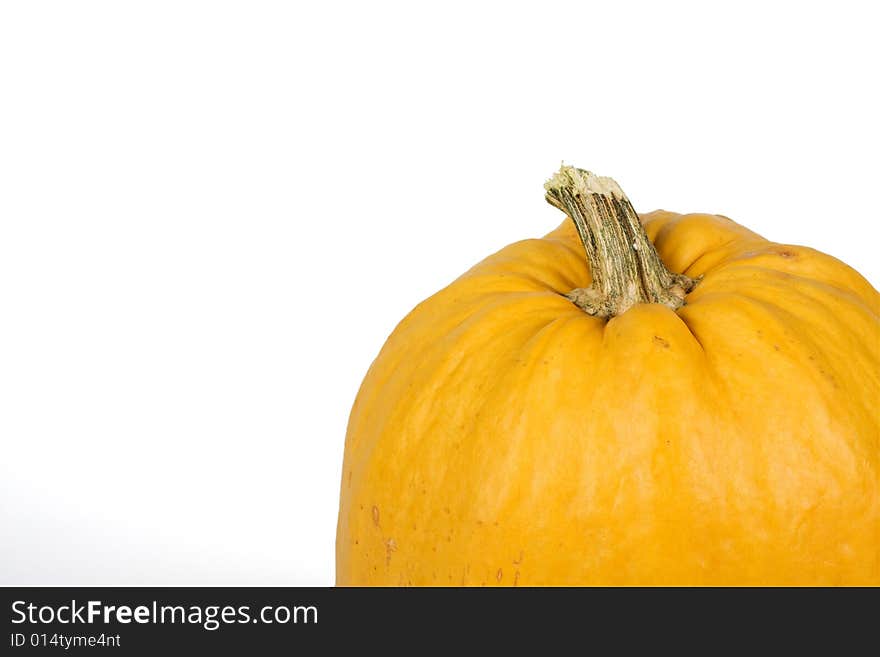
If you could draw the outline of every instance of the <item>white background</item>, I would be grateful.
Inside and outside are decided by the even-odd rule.
[[[811,245],[847,261],[878,286],[878,22],[869,3],[470,2],[302,2],[5,2],[0,14],[0,584],[259,584],[324,585],[332,583],[338,485],[347,415],[361,379],[388,333],[413,305],[504,244],[552,230],[563,216],[543,201],[542,182],[564,161],[617,178],[639,209],[721,212],[774,240]]]

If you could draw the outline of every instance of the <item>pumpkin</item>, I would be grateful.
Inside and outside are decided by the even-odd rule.
[[[366,375],[351,412],[345,446],[336,547],[338,585],[878,585],[880,579],[880,294],[851,267],[814,249],[771,242],[723,216],[656,211],[639,217],[615,181],[565,166],[546,185],[546,198],[569,217],[546,237],[517,242],[491,256],[415,308],[395,329]]]

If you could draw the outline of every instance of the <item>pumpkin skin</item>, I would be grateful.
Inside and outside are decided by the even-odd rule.
[[[562,295],[590,283],[589,267],[571,219],[543,238],[514,243],[491,256],[414,309],[395,329],[367,374],[351,412],[345,447],[336,548],[338,585],[878,585],[880,577],[880,296],[864,278],[840,261],[812,249],[773,243],[721,216],[656,212],[641,216],[648,235],[669,270],[703,278],[678,311],[658,304],[640,304],[609,320],[589,316]]]

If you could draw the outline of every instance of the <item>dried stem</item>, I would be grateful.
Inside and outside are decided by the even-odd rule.
[[[660,303],[676,310],[683,305],[685,296],[698,282],[682,274],[671,273],[663,263],[646,234],[637,214],[624,193],[614,180],[569,166],[563,166],[545,185],[547,201],[572,218],[585,249],[593,280],[591,287],[575,289],[566,296],[588,314],[608,318],[622,314],[633,305],[641,303]]]

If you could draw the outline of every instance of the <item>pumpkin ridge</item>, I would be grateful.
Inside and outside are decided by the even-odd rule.
[[[875,318],[880,319],[880,314],[858,293],[830,282],[791,272],[746,261],[730,262],[715,270],[707,280],[706,290],[700,292],[705,295],[713,286],[714,281],[718,281],[721,274],[737,273],[751,271],[761,274],[762,285],[768,276],[773,280],[781,281],[786,279],[795,283],[785,287],[792,291],[802,291],[797,288],[808,288],[821,290],[833,297],[842,297],[850,304],[861,308]],[[695,294],[691,301],[696,304],[702,296]],[[830,308],[826,308],[827,312],[833,312]]]

